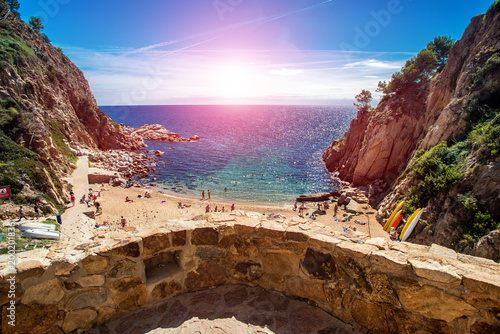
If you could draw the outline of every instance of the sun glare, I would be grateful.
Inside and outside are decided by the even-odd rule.
[[[218,93],[221,97],[228,98],[238,98],[255,96],[259,88],[259,81],[255,72],[250,66],[238,64],[229,64],[221,67],[219,71],[217,71],[215,80]]]

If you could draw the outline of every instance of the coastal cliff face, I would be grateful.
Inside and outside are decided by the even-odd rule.
[[[500,7],[497,1],[485,14],[474,17],[460,40],[455,43],[443,71],[432,78],[422,99],[406,105],[394,97],[384,98],[373,112],[360,114],[352,122],[349,131],[327,149],[323,156],[327,169],[331,172],[338,172],[341,178],[369,191],[372,205],[379,205],[379,220],[383,223],[398,201],[407,199],[404,209],[406,218],[416,207],[427,207],[410,240],[425,244],[437,243],[462,251],[495,259],[500,260],[500,249],[492,249],[491,242],[488,251],[477,249],[479,234],[494,230],[500,220],[500,168],[498,122],[500,103]]]
[[[26,156],[33,163],[18,173],[27,176],[25,182],[14,172],[0,174],[2,185],[10,185],[15,193],[21,191],[32,194],[27,188],[34,188],[47,194],[60,204],[67,195],[66,189],[61,184],[60,177],[68,174],[74,166],[75,154],[78,150],[137,149],[145,146],[142,139],[133,135],[125,128],[115,123],[99,109],[82,72],[64,55],[62,50],[51,45],[46,36],[34,31],[27,24],[16,18],[10,17],[0,22],[0,120],[2,140],[0,147],[4,160],[15,170],[19,169],[15,162]],[[35,174],[39,175],[41,169],[46,176],[40,180],[36,180]]]

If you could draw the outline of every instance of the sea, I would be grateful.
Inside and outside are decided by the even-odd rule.
[[[161,124],[167,129],[187,138],[197,134],[201,140],[194,142],[166,142],[146,141],[149,156],[157,149],[166,153],[151,165],[156,169],[141,183],[153,183],[161,189],[183,195],[200,197],[204,190],[206,198],[210,189],[212,199],[231,201],[276,204],[291,204],[299,195],[338,190],[338,180],[327,171],[322,160],[322,154],[333,141],[342,137],[349,127],[350,121],[356,116],[356,108],[348,106],[292,106],[258,105],[169,105],[165,106],[101,106],[102,110],[115,122],[135,128],[147,124]]]

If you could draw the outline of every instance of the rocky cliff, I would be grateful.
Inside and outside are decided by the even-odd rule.
[[[385,223],[385,218],[398,200],[406,199],[405,210],[406,215],[417,207],[428,207],[414,233],[413,241],[428,244],[435,242],[467,252],[475,252],[473,244],[483,235],[496,228],[496,222],[500,222],[500,168],[498,123],[500,103],[500,7],[497,0],[485,14],[474,17],[460,40],[455,43],[443,71],[434,75],[426,87],[421,99],[412,99],[410,103],[397,96],[384,97],[372,113],[361,113],[352,121],[349,131],[339,140],[334,142],[324,153],[323,158],[329,171],[338,173],[341,178],[369,191],[373,205],[379,205],[380,221]],[[499,260],[500,256],[497,250],[488,256]]]
[[[45,35],[35,31],[24,22],[11,15],[0,22],[0,150],[2,154],[0,160],[8,166],[0,175],[0,183],[11,186],[14,194],[24,193],[28,197],[33,197],[32,190],[45,192],[60,205],[68,194],[61,182],[61,176],[67,175],[72,169],[76,150],[83,149],[95,150],[120,149],[137,149],[145,146],[142,140],[114,122],[99,109],[82,72],[64,55],[62,49],[53,47]]]

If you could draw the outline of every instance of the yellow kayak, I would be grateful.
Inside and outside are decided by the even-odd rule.
[[[421,209],[422,208],[419,208],[411,215],[406,224],[405,224],[403,229],[399,237],[400,240],[402,240],[402,238],[404,235],[406,231],[410,225],[413,219],[414,219]]]
[[[390,230],[390,228],[399,216],[401,215],[402,211],[403,210],[399,210],[394,217],[390,222],[386,229],[387,232],[391,231]]]
[[[401,209],[404,203],[404,201],[401,201],[397,206],[396,208],[391,215],[382,229],[387,230],[388,226],[391,226],[392,221],[397,217],[396,213]]]

